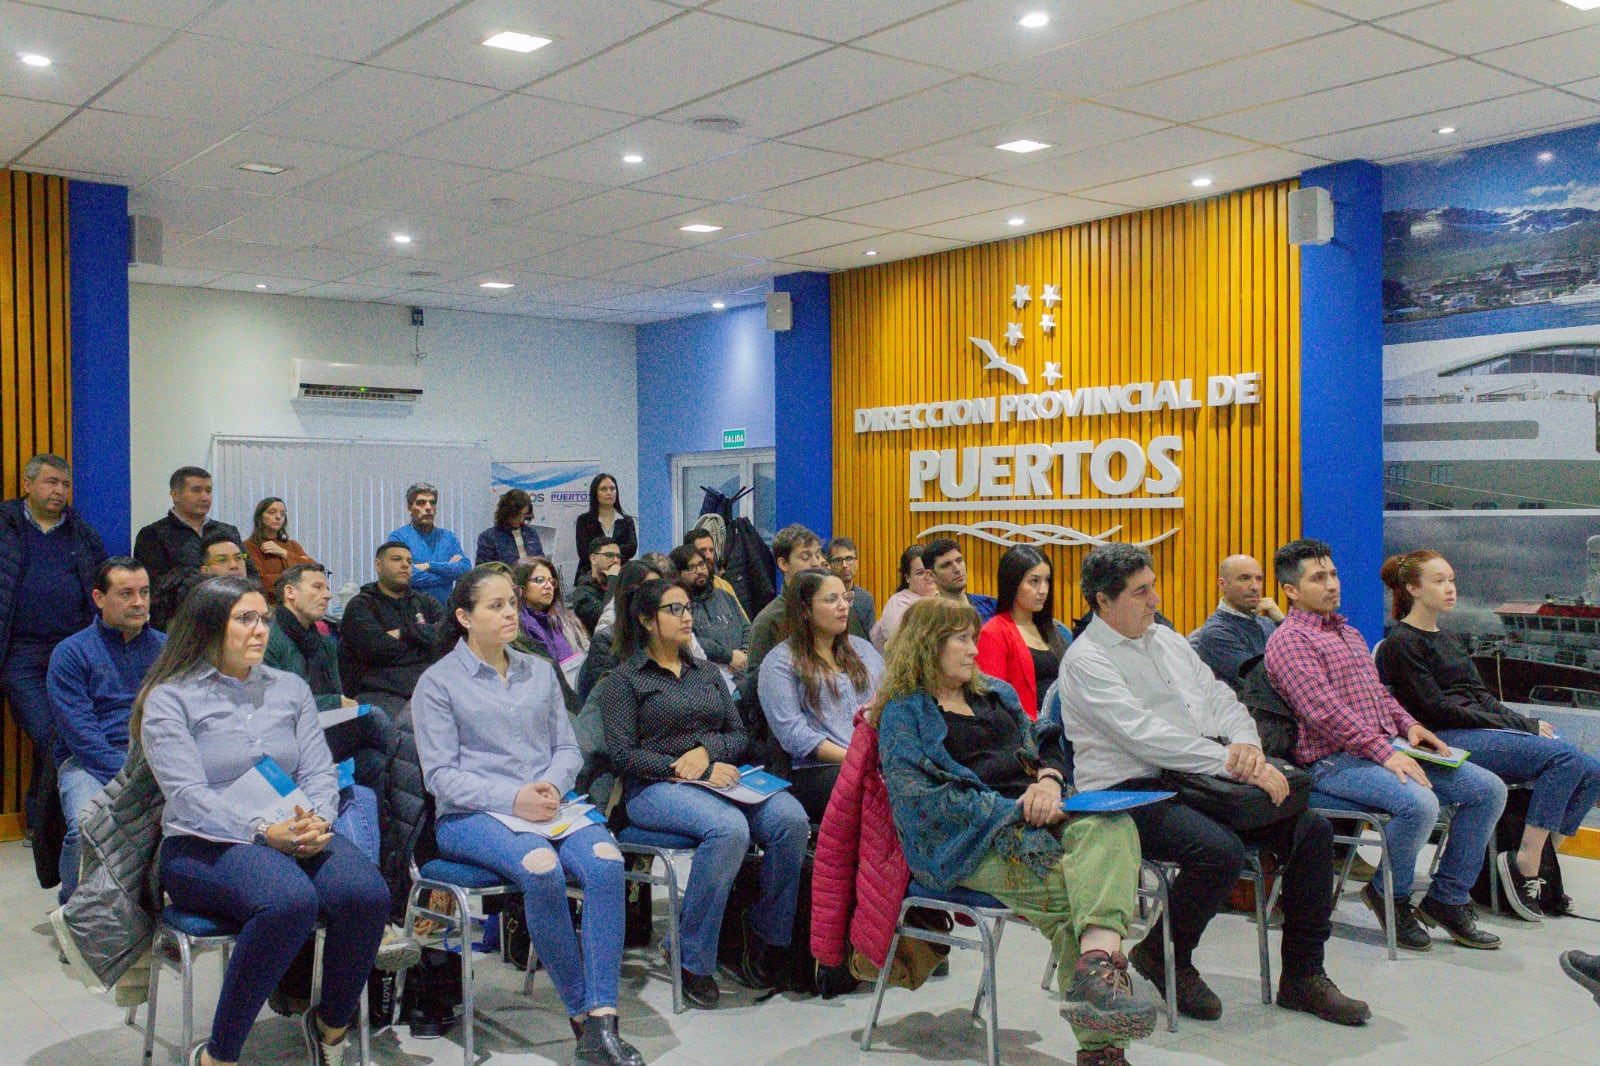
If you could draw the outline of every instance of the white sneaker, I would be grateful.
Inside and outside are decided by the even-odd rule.
[[[409,968],[419,962],[421,949],[416,941],[397,925],[388,925],[374,961],[374,968],[386,972],[395,972]]]

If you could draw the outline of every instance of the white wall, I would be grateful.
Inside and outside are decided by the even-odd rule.
[[[360,363],[409,363],[414,340],[406,307],[202,289],[137,284],[130,286],[132,523],[135,529],[161,516],[169,505],[166,479],[179,465],[208,464],[212,434],[488,442],[495,460],[597,459],[619,479],[625,507],[636,509],[637,409],[635,330],[629,326],[428,309],[422,334],[424,395],[420,402],[369,413],[328,412],[290,398],[290,361],[296,357]],[[249,513],[217,516],[248,529]],[[395,525],[405,520],[403,500],[395,501]],[[469,547],[478,530],[456,530]]]

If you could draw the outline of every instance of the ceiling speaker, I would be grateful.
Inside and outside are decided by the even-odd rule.
[[[1333,201],[1328,190],[1320,187],[1306,187],[1289,192],[1288,207],[1288,238],[1290,243],[1296,245],[1325,245],[1333,240],[1335,212]]]
[[[766,329],[773,331],[789,331],[792,327],[792,305],[791,294],[787,292],[774,292],[766,296]]]
[[[154,266],[163,265],[163,228],[161,220],[155,216],[133,215],[129,217],[129,263]]]

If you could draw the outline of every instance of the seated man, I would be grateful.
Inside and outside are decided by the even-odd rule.
[[[1267,638],[1285,616],[1272,600],[1263,597],[1264,573],[1260,563],[1248,554],[1228,556],[1221,564],[1217,584],[1221,595],[1217,609],[1189,639],[1193,647],[1218,678],[1237,693],[1240,689],[1239,667],[1245,662],[1264,654]]]
[[[788,578],[802,570],[823,569],[826,565],[820,538],[803,525],[793,524],[779,531],[774,537],[771,547],[777,566],[785,581],[780,594],[764,607],[750,623],[748,677],[758,677],[761,663],[767,653],[789,635],[784,630]]]
[[[601,615],[615,591],[617,575],[622,567],[622,553],[616,539],[603,535],[593,539],[587,548],[589,568],[575,580],[572,595],[572,610],[592,636],[595,632]]]
[[[113,557],[99,566],[91,596],[99,615],[89,626],[58,644],[51,656],[45,684],[54,716],[57,778],[66,828],[60,859],[60,902],[65,903],[77,886],[79,873],[79,823],[82,810],[122,768],[129,746],[131,706],[144,677],[165,644],[165,636],[149,627],[150,584],[147,570],[132,557]]]
[[[669,552],[669,560],[678,573],[677,581],[689,595],[694,627],[694,636],[700,643],[707,659],[726,672],[743,675],[747,664],[750,625],[735,597],[712,584],[709,564],[696,549],[687,545],[680,545]]]
[[[1081,789],[1159,790],[1162,770],[1219,775],[1262,788],[1279,804],[1290,794],[1284,774],[1264,758],[1254,720],[1229,689],[1218,681],[1181,635],[1155,621],[1159,601],[1151,556],[1142,547],[1107,543],[1091,550],[1081,564],[1080,586],[1095,616],[1067,650],[1060,671],[1064,731],[1074,748],[1075,784]],[[1344,996],[1324,972],[1325,944],[1331,932],[1332,832],[1326,819],[1308,810],[1242,835],[1174,799],[1131,810],[1145,858],[1176,863],[1180,868],[1169,903],[1179,1012],[1191,1017],[1213,1020],[1221,1015],[1221,1002],[1195,969],[1191,957],[1209,922],[1222,907],[1244,867],[1246,846],[1257,846],[1277,858],[1282,869],[1283,939],[1278,1005],[1345,1025],[1360,1025],[1371,1016],[1366,1003]],[[1158,929],[1129,953],[1130,964],[1165,993],[1165,966]]]
[[[1432,765],[1426,772],[1417,760],[1394,747],[1397,740],[1442,753],[1449,748],[1407,713],[1382,684],[1365,640],[1338,612],[1341,588],[1329,545],[1304,538],[1282,546],[1274,557],[1275,575],[1292,608],[1268,640],[1265,659],[1268,676],[1300,721],[1295,761],[1311,770],[1315,792],[1350,804],[1386,812],[1392,817],[1385,830],[1394,889],[1395,937],[1397,945],[1417,952],[1429,949],[1432,939],[1418,921],[1443,929],[1462,947],[1498,949],[1500,938],[1477,927],[1469,892],[1479,873],[1506,798],[1506,786],[1494,773],[1468,762],[1452,769]],[[1457,805],[1445,851],[1426,897],[1414,908],[1410,900],[1418,855],[1430,837],[1442,804]],[[1384,910],[1376,879],[1362,892],[1365,901],[1382,923]]]
[[[847,594],[851,596],[848,634],[869,641],[871,631],[877,620],[875,600],[869,590],[855,584],[859,566],[859,553],[854,541],[847,537],[835,537],[826,545],[827,564],[832,573],[844,583]]]
[[[713,584],[735,598],[735,602],[739,603],[737,593],[733,585],[722,576],[720,559],[717,547],[717,539],[710,529],[698,526],[690,529],[684,536],[683,544],[694,548],[707,563],[710,569]],[[749,619],[741,602],[739,608],[741,615]]]
[[[346,607],[340,624],[339,665],[344,692],[361,703],[375,704],[396,712],[409,700],[418,680],[435,658],[433,651],[435,626],[445,614],[441,602],[411,589],[412,559],[410,548],[398,541],[386,541],[376,551],[377,580],[362,587]]]
[[[208,577],[219,576],[246,578],[248,556],[232,527],[211,529],[199,539],[199,567],[180,565],[170,570],[156,583],[152,597],[151,623],[156,629],[165,632],[179,607],[192,589]]]
[[[948,538],[937,538],[924,547],[922,558],[925,566],[932,574],[939,595],[944,598],[969,605],[977,612],[982,622],[988,622],[998,611],[998,602],[993,596],[966,593],[968,578],[964,558],[956,541]]]

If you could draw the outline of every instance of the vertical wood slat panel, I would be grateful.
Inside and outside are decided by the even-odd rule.
[[[1248,552],[1268,563],[1276,546],[1299,535],[1299,257],[1285,237],[1288,194],[1298,182],[1285,182],[1010,240],[839,273],[832,278],[835,532],[855,537],[863,555],[860,579],[881,601],[895,589],[898,554],[927,528],[949,522],[1044,520],[1098,534],[1120,525],[1114,539],[1138,541],[1179,526],[1180,532],[1153,548],[1166,612],[1184,632],[1200,623],[1215,603],[1215,567],[1228,553]],[[1130,437],[1144,443],[1163,433],[1181,436],[1184,509],[1033,512],[975,510],[956,514],[910,512],[908,497],[908,452],[962,447]],[[1262,373],[1259,405],[856,434],[853,421],[856,409],[1044,391],[1044,362],[1061,363],[1060,389],[1191,377],[1198,393],[1211,374]],[[1058,618],[1082,613],[1076,578],[1083,548],[1044,548],[1056,570]],[[1001,545],[961,536],[972,591],[993,594]],[[1030,372],[1029,387],[981,370],[983,358],[966,338],[985,337]],[[1043,284],[1061,285],[1055,333],[1047,336],[1038,327]],[[1008,321],[1022,320],[1026,340],[1008,352],[1002,340]],[[1013,284],[1029,284],[1035,301],[1019,312],[1009,303]],[[1085,471],[1083,497],[1096,496]]]
[[[67,184],[63,178],[0,170],[0,494],[9,499],[19,495],[22,469],[31,455],[50,451],[71,458],[69,239],[67,219]],[[0,723],[0,841],[20,835],[24,791],[32,769],[31,746],[6,707]]]

